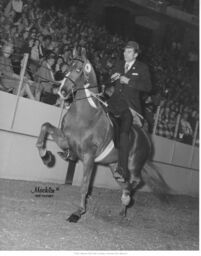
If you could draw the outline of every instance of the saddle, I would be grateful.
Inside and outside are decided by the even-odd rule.
[[[119,148],[120,138],[120,126],[118,117],[113,114],[110,112],[106,111],[106,113],[109,119],[112,124],[113,128],[113,139],[115,147],[115,148]],[[133,123],[132,125],[133,127],[137,126],[143,129],[144,119],[140,114],[138,115],[139,114],[135,111],[133,110],[131,111],[133,118]]]

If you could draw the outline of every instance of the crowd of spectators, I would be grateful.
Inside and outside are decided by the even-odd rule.
[[[75,47],[79,48],[83,47],[87,50],[88,57],[95,69],[99,84],[100,85],[104,83],[112,73],[112,69],[118,58],[121,58],[122,51],[125,41],[119,36],[110,33],[103,27],[99,27],[85,18],[82,11],[82,18],[79,14],[79,4],[82,5],[82,1],[77,1],[77,5],[65,10],[61,9],[55,9],[52,5],[44,10],[40,5],[40,1],[20,0],[12,0],[8,3],[7,1],[1,1],[0,8],[0,43],[2,56],[5,44],[13,45],[13,51],[11,57],[12,70],[19,75],[21,67],[21,63],[24,53],[29,53],[29,59],[26,74],[27,78],[33,82],[29,86],[24,84],[24,90],[31,88],[31,92],[22,94],[30,98],[51,104],[58,105],[58,100],[55,92],[60,80],[64,77],[72,60],[72,52]],[[145,48],[141,45],[142,54],[139,57],[149,66],[152,78],[153,89],[150,95],[144,95],[145,109],[145,115],[149,124],[149,130],[152,132],[157,105],[161,108],[156,134],[170,138],[176,138],[180,140],[186,137],[184,133],[188,133],[188,138],[185,142],[191,144],[196,121],[198,121],[199,114],[198,72],[196,69],[199,61],[192,44],[188,54],[183,55],[181,49],[181,45],[173,42],[172,45],[161,49],[154,45]],[[178,113],[181,117],[181,120],[186,120],[179,123],[178,136],[174,133],[176,125]],[[2,91],[7,86],[0,81]],[[188,129],[183,128],[188,120]],[[4,90],[10,92],[10,87],[9,90]]]

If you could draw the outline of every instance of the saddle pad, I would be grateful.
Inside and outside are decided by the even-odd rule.
[[[99,162],[103,160],[112,150],[114,147],[114,143],[112,139],[110,142],[101,154],[95,158],[95,162]]]

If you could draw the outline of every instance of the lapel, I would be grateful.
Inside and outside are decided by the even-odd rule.
[[[137,64],[138,66],[138,62],[137,59],[126,74],[125,72],[125,62],[123,62],[122,67],[123,72],[121,72],[125,74],[125,75],[129,75],[136,72]]]
[[[133,64],[128,72],[129,73],[130,72],[131,73],[135,72],[137,65],[137,60],[135,60],[134,64]]]

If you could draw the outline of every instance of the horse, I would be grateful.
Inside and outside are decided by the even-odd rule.
[[[68,100],[70,96],[73,99],[67,112],[64,116],[61,123],[61,128],[55,127],[49,123],[45,123],[41,126],[41,130],[36,144],[40,156],[45,164],[50,167],[54,161],[53,154],[46,149],[46,139],[49,134],[62,150],[60,156],[67,154],[70,150],[77,159],[83,162],[83,175],[81,185],[81,198],[80,205],[77,210],[70,215],[67,220],[70,222],[77,222],[86,211],[87,197],[95,163],[109,166],[114,177],[122,190],[121,205],[120,215],[126,216],[126,212],[131,203],[132,196],[144,181],[148,185],[159,195],[165,195],[168,191],[168,186],[156,168],[149,163],[149,171],[145,167],[145,163],[148,162],[152,149],[152,144],[149,137],[143,128],[136,126],[132,127],[129,137],[130,142],[129,149],[129,160],[128,167],[130,175],[129,180],[123,182],[117,177],[115,172],[118,160],[118,149],[114,144],[114,127],[103,104],[106,105],[98,96],[98,85],[96,75],[93,67],[86,55],[86,51],[83,48],[80,55],[74,50],[72,63],[69,70],[61,84],[58,93],[63,100]]]

